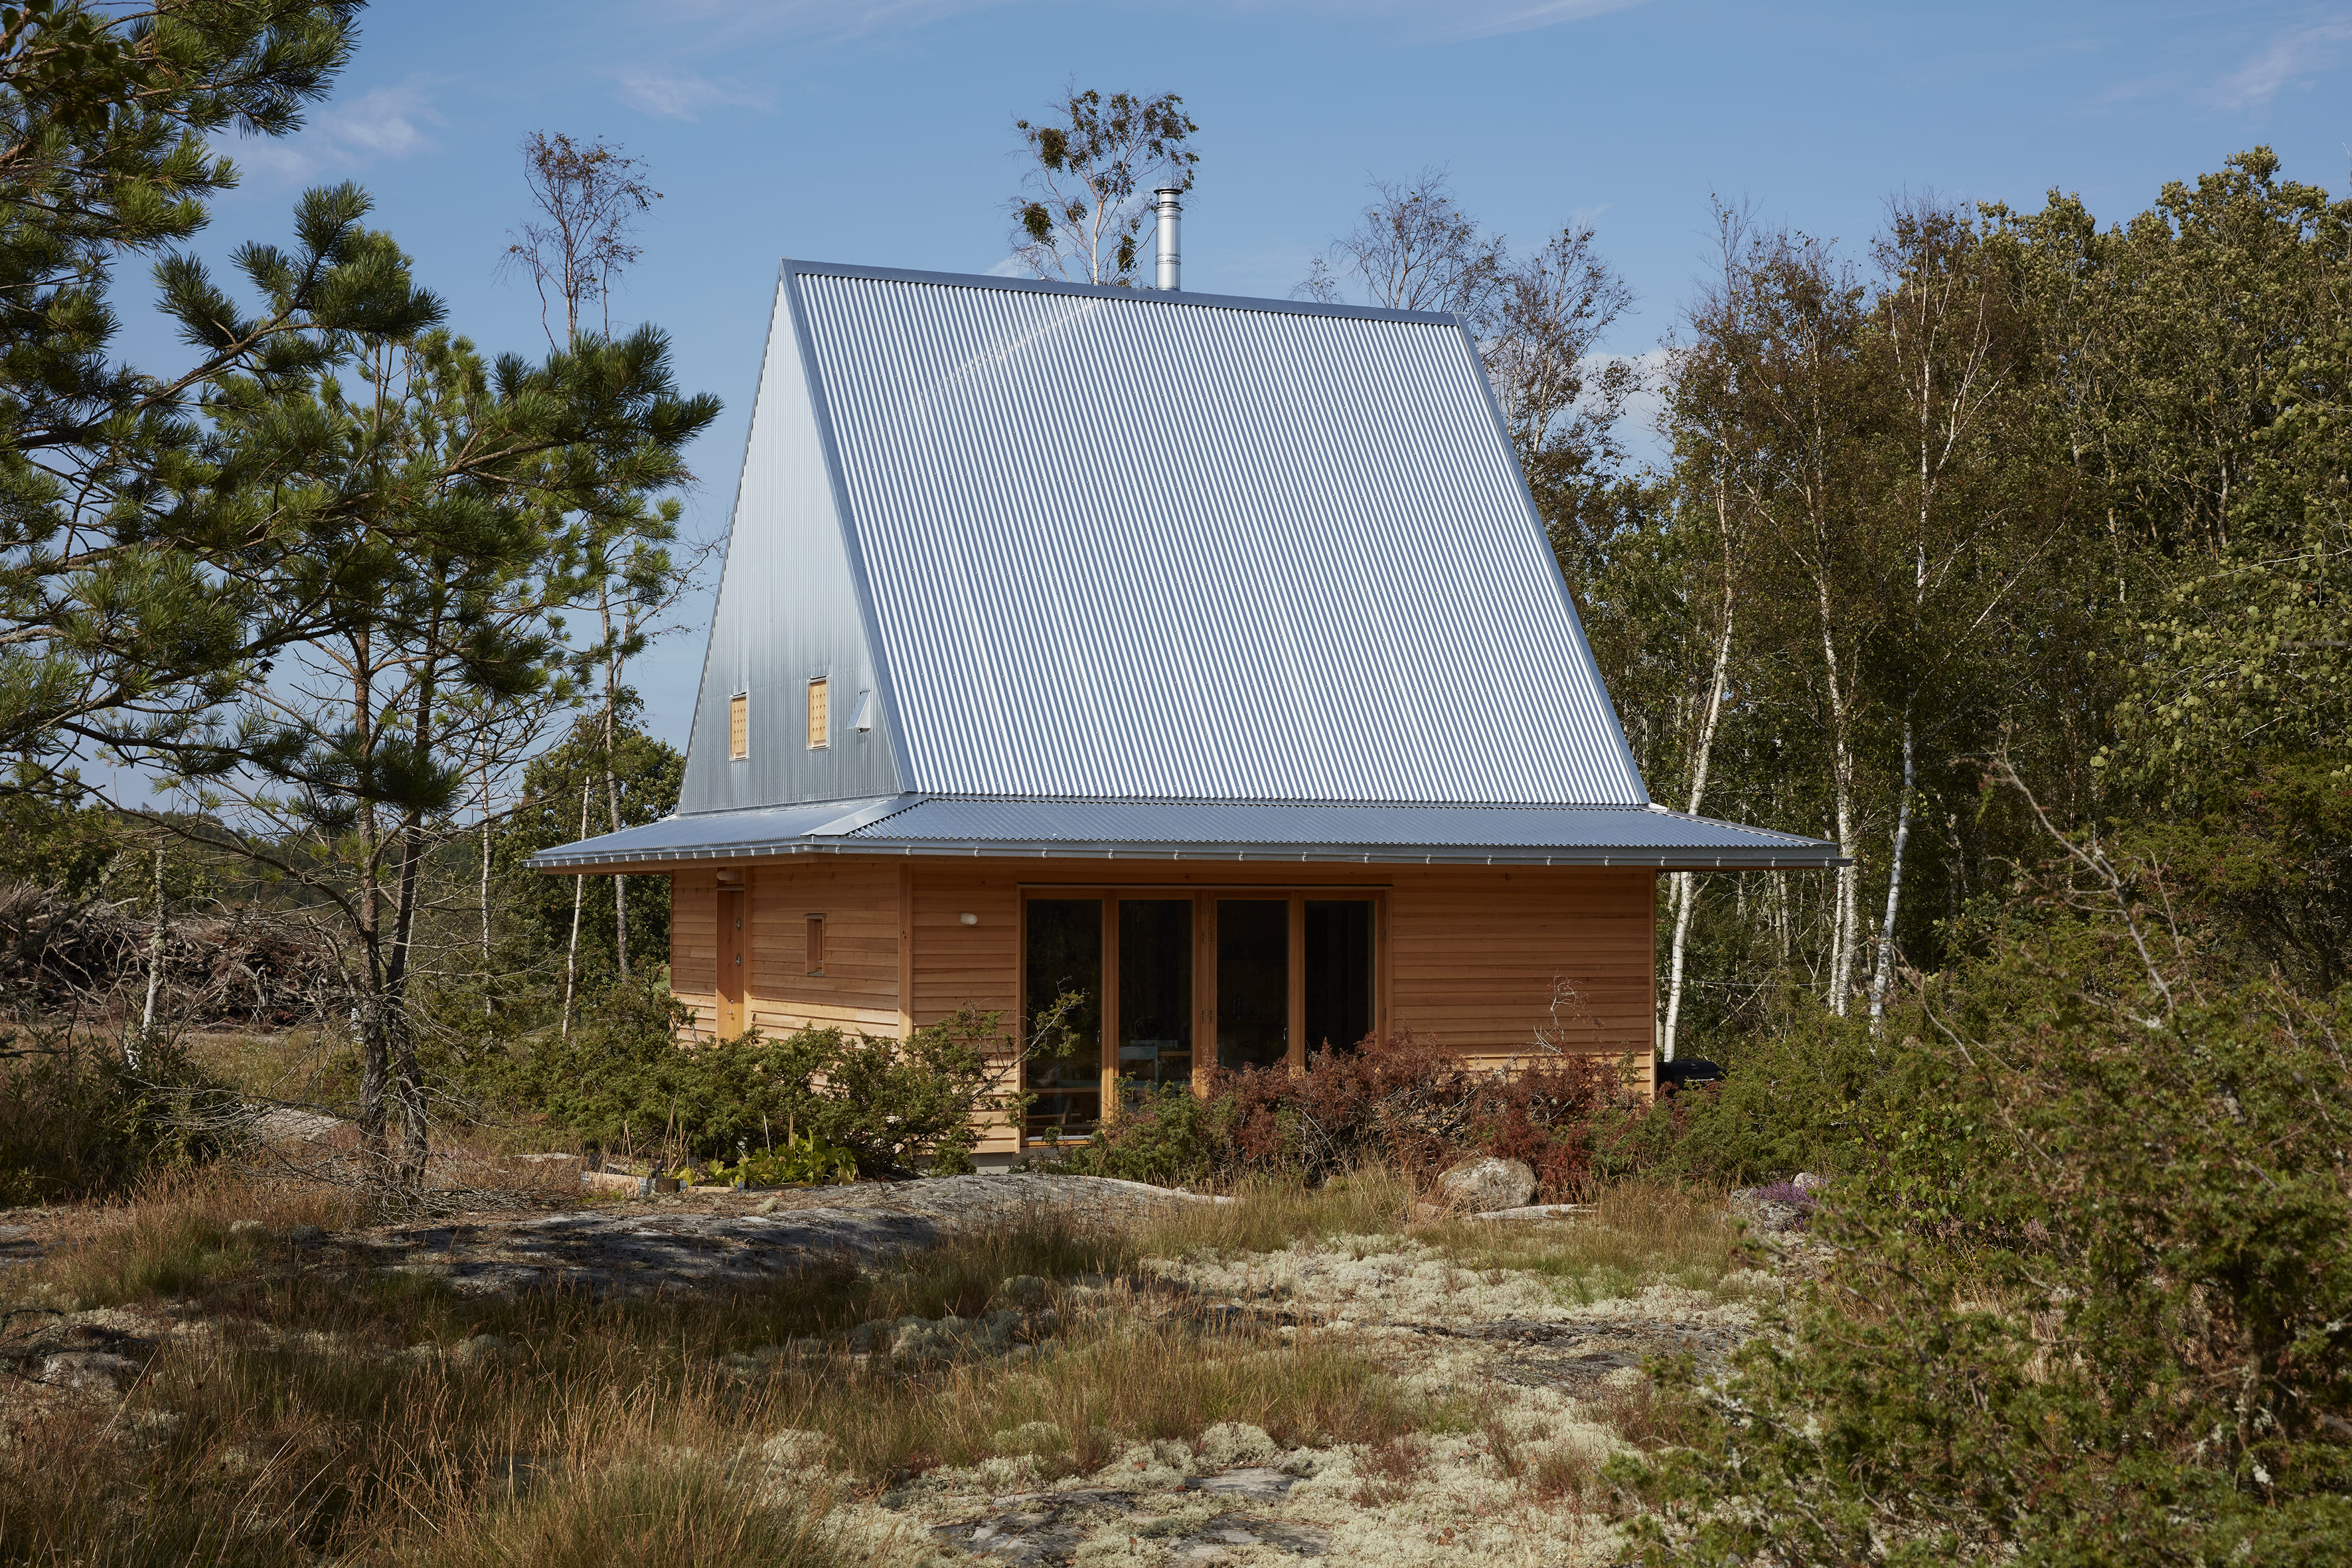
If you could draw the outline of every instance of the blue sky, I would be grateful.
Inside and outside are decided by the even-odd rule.
[[[1642,353],[1667,333],[1705,259],[1711,196],[1754,202],[1759,216],[1865,247],[1893,192],[2036,205],[2051,186],[2078,192],[2107,223],[2146,207],[2167,179],[2189,178],[2256,142],[2276,146],[2289,175],[2344,192],[2352,154],[2352,5],[2265,4],[1813,5],[1641,0],[1097,0],[1090,5],[985,0],[681,0],[653,6],[603,0],[377,0],[340,91],[289,142],[234,144],[246,183],[220,206],[203,249],[283,236],[290,199],[308,183],[357,179],[464,331],[488,349],[543,350],[533,296],[494,274],[508,232],[526,216],[518,142],[531,129],[611,138],[647,161],[663,197],[643,230],[644,258],[614,301],[616,321],[653,321],[672,333],[683,386],[720,395],[728,414],[693,455],[702,485],[688,504],[691,531],[724,534],[779,257],[983,272],[1006,257],[1005,204],[1020,179],[1012,117],[1041,110],[1064,83],[1182,94],[1201,128],[1199,184],[1186,213],[1185,284],[1204,291],[1284,296],[1366,199],[1366,181],[1444,164],[1465,207],[1517,241],[1580,217],[1641,297],[1609,348]],[[708,601],[637,671],[654,729],[684,743]],[[142,359],[169,353],[163,335],[137,329],[127,344]]]

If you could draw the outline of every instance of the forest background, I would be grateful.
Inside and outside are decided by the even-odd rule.
[[[1645,778],[1667,805],[1832,838],[1853,863],[1836,875],[1677,876],[1662,882],[1661,1053],[1736,1060],[1811,1011],[1878,1020],[1900,989],[1969,953],[2065,836],[2122,837],[2239,962],[2321,996],[2344,982],[2345,371],[2347,206],[2253,149],[2106,228],[2071,196],[2029,212],[1897,199],[1869,246],[1844,248],[1719,205],[1709,269],[1660,355],[1640,362],[1597,352],[1633,297],[1585,222],[1515,248],[1461,207],[1443,170],[1389,182],[1297,286],[1300,296],[1454,311],[1473,333]],[[234,254],[243,300],[180,247],[235,175],[198,138],[226,126],[279,135],[344,63],[353,6],[205,6],[145,27],[66,5],[12,12],[6,86],[26,136],[15,154],[19,290],[45,309],[18,316],[5,670],[16,931],[12,1004],[27,1029],[107,1016],[130,1049],[187,1024],[339,1020],[371,1129],[425,1124],[424,1058],[610,1016],[613,987],[660,980],[667,933],[659,882],[552,883],[520,868],[536,848],[664,814],[680,758],[638,725],[627,672],[709,557],[676,539],[685,447],[719,408],[674,391],[658,329],[610,336],[609,301],[659,200],[645,167],[609,143],[537,134],[526,148],[507,262],[540,299],[545,359],[486,358],[457,334],[350,185],[303,197],[290,250],[255,242]],[[1132,282],[1139,188],[1198,161],[1182,101],[1073,90],[1018,136],[1030,174],[1007,214],[1015,250],[1040,274]],[[114,271],[142,251],[190,353],[152,371],[112,361]],[[1636,398],[1659,409],[1654,433],[1632,427]]]
[[[2063,194],[2031,209],[1898,198],[1870,244],[1843,247],[1719,205],[1709,271],[1652,363],[1595,352],[1630,295],[1584,221],[1513,247],[1465,213],[1441,170],[1388,183],[1297,285],[1302,296],[1456,311],[1473,335],[1646,779],[1670,805],[1833,838],[1852,863],[1836,875],[1678,876],[1661,884],[1661,1050],[1727,1063],[1728,1081],[1650,1108],[1579,1085],[1463,1105],[1463,1142],[1526,1151],[1569,1188],[1631,1176],[1701,1185],[1827,1172],[1826,1264],[1726,1386],[1682,1384],[1689,1442],[1618,1474],[1654,1554],[1713,1561],[2326,1562],[2352,1518],[2352,1117],[2347,567],[2352,536],[2352,206],[2254,147],[2105,222]],[[0,9],[0,1177],[9,1202],[117,1193],[157,1167],[215,1157],[272,1106],[350,1115],[370,1179],[394,1202],[422,1190],[435,1131],[677,1144],[681,1105],[740,1113],[784,1078],[904,1069],[855,1041],[785,1042],[793,1056],[702,1055],[740,1083],[677,1081],[658,880],[536,879],[532,851],[667,811],[680,759],[641,725],[628,672],[701,563],[676,534],[688,449],[719,410],[676,384],[663,332],[604,314],[659,197],[624,149],[551,132],[526,144],[508,254],[544,306],[542,343],[490,355],[462,334],[355,185],[323,185],[215,268],[188,248],[236,173],[207,138],[287,134],[347,65],[358,6],[331,0],[188,0],[147,12],[32,0]],[[1025,161],[1005,237],[1036,271],[1122,281],[1150,184],[1215,178],[1182,100],[1072,92],[1007,134]],[[1309,1140],[1412,1094],[1379,1051],[1139,1116],[1083,1159],[1158,1177],[1305,1170]],[[117,285],[146,268],[177,344],[126,356]],[[1656,460],[1635,458],[1627,416],[1639,393],[1661,408]],[[925,1040],[917,1065],[971,1066],[970,1030]]]

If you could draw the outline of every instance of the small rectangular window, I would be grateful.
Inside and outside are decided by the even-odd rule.
[[[730,698],[729,715],[730,760],[746,760],[749,754],[748,735],[748,693],[737,693]]]
[[[829,738],[829,723],[827,682],[824,678],[808,681],[807,744],[810,749],[821,749],[827,746]]]
[[[815,975],[824,973],[825,917],[820,913],[806,916],[806,973]]]

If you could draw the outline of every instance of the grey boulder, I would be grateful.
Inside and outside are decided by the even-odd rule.
[[[1486,1156],[1458,1163],[1439,1176],[1433,1197],[1439,1206],[1456,1213],[1472,1214],[1525,1206],[1531,1201],[1538,1184],[1531,1168],[1522,1161]]]

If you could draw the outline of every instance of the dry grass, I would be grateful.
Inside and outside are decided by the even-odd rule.
[[[1414,1428],[1426,1412],[1349,1344],[1150,1311],[1122,1275],[1135,1255],[1120,1238],[1044,1217],[967,1237],[882,1271],[817,1268],[760,1291],[630,1301],[553,1292],[511,1300],[465,1298],[429,1279],[344,1268],[333,1248],[295,1248],[275,1238],[292,1224],[341,1225],[352,1216],[341,1194],[252,1186],[224,1177],[177,1183],[106,1209],[37,1268],[5,1278],[11,1295],[58,1307],[115,1306],[154,1348],[125,1401],[47,1394],[0,1404],[0,1447],[58,1458],[0,1496],[0,1563],[283,1563],[289,1556],[394,1563],[630,1561],[828,1563],[886,1549],[827,1537],[823,1501],[784,1502],[758,1456],[768,1439],[821,1431],[828,1469],[875,1489],[924,1470],[1025,1451],[1044,1476],[1096,1471],[1138,1440],[1194,1441],[1219,1420],[1254,1424],[1286,1443],[1388,1442]],[[848,1330],[875,1319],[974,1317],[1017,1275],[1066,1282],[1029,1322],[1029,1354],[911,1366],[851,1352]],[[260,1220],[268,1235],[231,1235],[238,1219]],[[824,1348],[777,1353],[793,1339]]]
[[[1718,1202],[1671,1186],[1630,1183],[1601,1194],[1591,1215],[1570,1220],[1528,1223],[1441,1220],[1414,1229],[1415,1238],[1444,1251],[1469,1271],[1506,1270],[1540,1275],[1556,1280],[1566,1296],[1580,1304],[1635,1294],[1646,1285],[1667,1284],[1733,1300],[1744,1293],[1728,1277],[1741,1268],[1742,1232]]]
[[[1342,1237],[1376,1249],[1401,1236],[1411,1191],[1395,1178],[1367,1173],[1315,1191],[1262,1185],[1120,1232],[1044,1215],[972,1234],[878,1270],[822,1266],[751,1292],[622,1300],[553,1291],[511,1300],[465,1297],[427,1278],[362,1270],[336,1247],[288,1246],[289,1226],[347,1227],[362,1217],[348,1194],[213,1176],[182,1179],[95,1210],[37,1267],[0,1276],[0,1293],[53,1307],[111,1306],[152,1351],[127,1397],[7,1393],[0,1367],[0,1563],[239,1564],[326,1559],[354,1564],[654,1562],[831,1565],[915,1562],[929,1542],[912,1524],[894,1540],[868,1500],[924,1472],[1016,1458],[1037,1480],[1102,1473],[1139,1443],[1200,1443],[1215,1423],[1255,1426],[1284,1447],[1352,1446],[1363,1507],[1415,1506],[1433,1486],[1432,1436],[1476,1427],[1477,1406],[1407,1386],[1352,1331],[1287,1328],[1197,1310],[1150,1258],[1267,1252]],[[1693,1202],[1638,1190],[1608,1197],[1594,1223],[1527,1230],[1451,1224],[1415,1231],[1470,1268],[1532,1269],[1575,1291],[1604,1292],[1617,1280],[1721,1281],[1735,1235]],[[1053,1282],[1019,1326],[1020,1352],[908,1363],[853,1352],[852,1329],[878,1320],[971,1318],[1004,1305],[1003,1281],[1021,1275]],[[1571,1441],[1490,1423],[1494,1452],[1526,1502],[1582,1517],[1600,1494],[1593,1453]],[[1610,1393],[1590,1414],[1640,1447],[1675,1441],[1675,1412],[1637,1389]]]
[[[608,1377],[581,1388],[546,1389],[524,1363],[487,1370],[435,1357],[393,1363],[334,1344],[286,1342],[247,1332],[163,1347],[144,1383],[118,1414],[75,1400],[8,1423],[16,1452],[45,1456],[0,1494],[0,1561],[32,1563],[274,1563],[323,1554],[355,1563],[564,1563],[620,1560],[719,1564],[747,1560],[814,1566],[857,1560],[863,1552],[831,1542],[821,1525],[825,1498],[769,1484],[746,1440],[762,1427],[761,1411],[717,1380]]]
[[[1607,1390],[1592,1413],[1595,1418],[1631,1446],[1647,1452],[1687,1445],[1702,1428],[1703,1415],[1691,1399],[1676,1392],[1661,1392],[1654,1384],[1645,1383]]]
[[[1406,1181],[1386,1169],[1370,1168],[1338,1177],[1319,1188],[1253,1177],[1235,1189],[1229,1203],[1193,1205],[1164,1215],[1139,1232],[1134,1245],[1146,1256],[1182,1257],[1203,1251],[1215,1255],[1276,1251],[1297,1243],[1339,1237],[1401,1234],[1414,1192]]]
[[[909,1376],[886,1365],[850,1370],[832,1357],[783,1373],[778,1399],[792,1426],[829,1435],[831,1465],[878,1484],[940,1467],[969,1467],[995,1454],[1030,1454],[1044,1479],[1096,1472],[1133,1442],[1174,1440],[1196,1445],[1208,1426],[1225,1421],[1258,1426],[1284,1447],[1392,1441],[1426,1422],[1425,1402],[1405,1395],[1383,1371],[1340,1337],[1292,1336],[1144,1319],[1115,1302],[1079,1317],[1033,1363],[972,1363],[936,1374]]]
[[[277,1031],[249,1031],[193,1028],[176,1037],[193,1064],[216,1080],[243,1094],[271,1100],[317,1100],[356,1089],[356,1058],[341,1041],[312,1027]]]
[[[218,1285],[250,1279],[271,1266],[265,1253],[285,1244],[271,1240],[297,1224],[339,1229],[356,1221],[360,1206],[351,1192],[325,1185],[255,1182],[234,1173],[216,1171],[162,1175],[146,1183],[128,1200],[85,1205],[79,1223],[50,1248],[41,1268],[24,1281],[82,1306],[113,1305],[187,1296]],[[243,1219],[260,1222],[263,1235],[232,1236],[232,1226]]]

